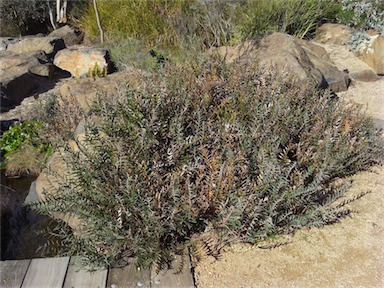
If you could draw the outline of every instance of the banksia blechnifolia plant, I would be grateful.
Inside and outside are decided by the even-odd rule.
[[[157,267],[163,267],[174,253],[190,250],[196,260],[206,254],[217,256],[223,246],[233,241],[254,243],[277,234],[290,233],[301,227],[320,226],[334,222],[350,212],[341,206],[328,205],[343,195],[349,183],[335,184],[335,180],[382,163],[384,152],[380,132],[356,107],[331,98],[328,91],[321,91],[311,88],[304,90],[283,82],[274,73],[264,73],[254,67],[227,66],[213,62],[195,70],[168,65],[161,76],[151,76],[143,80],[143,84],[138,88],[128,86],[122,94],[106,97],[99,97],[86,121],[86,138],[78,143],[76,151],[67,149],[64,155],[71,173],[55,192],[38,209],[47,213],[59,212],[73,214],[86,224],[83,232],[68,236],[84,259],[101,266],[123,265],[129,256],[137,256],[139,266],[148,266],[155,263]]]

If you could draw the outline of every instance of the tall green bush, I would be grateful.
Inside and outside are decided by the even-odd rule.
[[[211,62],[198,70],[169,66],[164,74],[145,78],[140,88],[128,87],[125,92],[108,98],[100,97],[86,123],[86,139],[78,144],[79,150],[74,151],[68,147],[63,154],[71,171],[69,177],[55,175],[60,185],[57,192],[46,194],[46,201],[36,208],[45,214],[70,213],[86,223],[82,233],[64,234],[67,252],[79,254],[85,265],[106,266],[125,265],[129,256],[138,256],[138,266],[145,267],[154,264],[161,268],[171,257],[172,253],[183,253],[187,247],[197,259],[200,252],[215,255],[227,242],[238,241],[253,243],[277,234],[290,233],[302,227],[320,226],[334,222],[351,211],[341,206],[330,205],[343,194],[349,186],[336,180],[383,162],[384,152],[381,134],[357,107],[332,99],[327,91],[303,90],[280,82],[276,75],[260,73],[255,67],[227,67]]]
[[[308,37],[312,35],[319,24],[326,22],[332,22],[336,21],[336,14],[340,7],[335,1],[329,0],[269,0],[271,1],[262,0],[260,1],[247,1],[247,3],[243,8],[243,12],[244,16],[241,21],[240,27],[243,37],[247,38],[257,34],[272,32],[280,32],[294,35],[300,38]]]
[[[152,44],[164,42],[170,43],[170,45],[177,45],[178,37],[176,32],[167,19],[175,16],[175,13],[179,13],[186,1],[148,0],[136,0],[128,1],[115,0],[111,1],[98,1],[98,8],[102,25],[108,39],[117,40],[129,38],[136,38],[144,40]],[[99,33],[97,25],[95,13],[91,5],[81,21],[83,28],[89,33],[90,38],[97,38]]]
[[[115,0],[111,1],[100,1],[99,6],[101,22],[106,32],[108,41],[119,41],[123,39],[136,38],[150,46],[158,46],[172,50],[177,50],[192,45],[201,48],[224,45],[237,37],[236,19],[242,15],[238,13],[238,7],[244,4],[240,1],[198,0],[185,1],[153,0],[144,0],[124,1]],[[98,35],[97,25],[93,9],[90,7],[82,21],[83,28],[87,31],[91,38],[96,39]]]

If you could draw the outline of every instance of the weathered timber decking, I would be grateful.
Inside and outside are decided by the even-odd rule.
[[[102,288],[106,287],[117,288],[145,287],[168,288],[195,288],[189,259],[185,259],[180,272],[178,268],[161,271],[157,274],[153,269],[143,270],[136,269],[134,265],[129,265],[123,268],[116,268],[94,272],[80,271],[74,266],[75,257],[62,257],[58,258],[43,258],[27,260],[12,260],[0,262],[0,287],[45,288],[65,287],[66,288],[93,288]],[[173,264],[174,267],[179,267],[181,257],[176,257]]]

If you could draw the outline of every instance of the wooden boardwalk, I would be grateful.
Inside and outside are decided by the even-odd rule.
[[[195,287],[189,259],[186,259],[180,274],[176,268],[162,271],[158,274],[151,270],[137,270],[133,264],[122,268],[116,268],[94,272],[78,271],[74,265],[75,257],[62,257],[58,258],[44,258],[24,260],[12,260],[0,262],[0,287],[51,288],[59,287],[72,288],[77,288],[81,287],[88,288],[102,288],[106,287],[115,288],[147,287],[166,288],[193,288]],[[176,257],[172,265],[177,268],[181,257]]]

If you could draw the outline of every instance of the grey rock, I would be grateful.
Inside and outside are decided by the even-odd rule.
[[[56,37],[23,37],[18,42],[8,45],[7,50],[18,54],[30,52],[44,51],[49,58],[53,58],[58,51],[65,48],[65,45],[63,39]]]
[[[67,25],[64,26],[55,30],[49,34],[49,37],[55,37],[63,39],[64,42],[66,47],[77,45],[82,43],[84,37],[84,33],[83,33],[78,29],[74,27]]]
[[[350,77],[352,81],[369,82],[374,82],[380,80],[380,78],[374,71],[369,69],[364,69],[366,70],[357,71],[349,74]]]
[[[28,194],[24,201],[24,204],[27,205],[36,203],[40,202],[38,195],[36,192],[36,181],[33,181],[31,184]]]
[[[23,99],[31,94],[38,86],[37,80],[33,74],[28,71],[29,70],[24,67],[15,66],[7,69],[6,73],[2,73],[0,78],[1,104],[1,112],[9,110],[11,108],[20,104]]]

